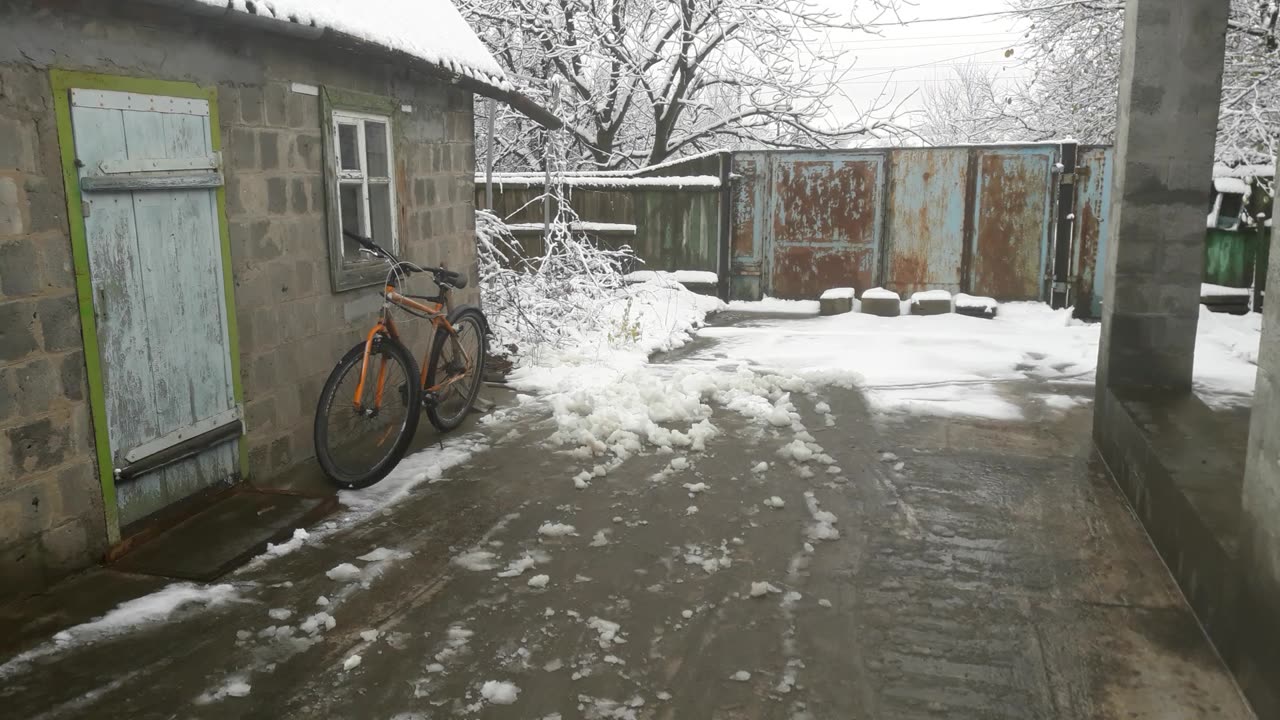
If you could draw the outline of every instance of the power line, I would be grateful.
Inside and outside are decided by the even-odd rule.
[[[974,57],[992,52],[996,52],[998,49],[991,49],[943,59],[911,66],[905,66],[887,70],[880,72],[857,76],[849,80],[852,81],[889,74],[900,71],[926,67],[937,66],[953,61]]]
[[[827,44],[840,45],[879,47],[891,43],[912,43],[919,46],[930,46],[960,44],[984,44],[994,42],[1002,42],[1020,39],[1025,33],[1019,32],[922,36],[911,35],[906,37],[867,39],[855,38],[833,39],[827,39],[820,41]],[[953,40],[958,42],[928,42],[938,40]],[[993,40],[983,38],[998,38]]]
[[[919,23],[943,22],[988,17],[1012,15],[1023,15],[1041,11],[1090,4],[1096,4],[1099,0],[1072,0],[1070,1],[1033,8],[998,11],[959,16],[932,18],[861,24],[855,26],[860,28],[881,27],[899,27]],[[1110,10],[1120,8],[1120,6],[1100,6],[1100,9]]]
[[[840,86],[851,85],[890,85],[936,83],[961,83],[966,81],[960,78],[936,78],[934,79],[908,79],[896,80],[892,79],[881,81],[860,81],[842,82],[836,84]],[[1032,76],[1005,76],[994,78],[995,82],[1019,80],[1028,80],[1033,77]]]
[[[902,40],[931,40],[968,39],[988,37],[1021,35],[1022,31],[1005,31],[1003,32],[977,33],[953,33],[934,35],[913,35],[908,38],[898,38],[879,36],[873,36],[866,39],[850,39],[836,41],[838,42],[896,42]]]
[[[940,61],[936,64],[925,66],[902,67],[900,66],[853,66],[857,71],[876,70],[893,71],[917,69],[942,68],[973,66],[1014,66],[1020,64],[1020,61],[1012,60],[994,60],[990,61],[973,61],[961,63],[949,63]],[[855,79],[866,76],[855,76]]]
[[[835,42],[829,42],[822,44],[838,45],[850,51],[856,52],[860,50],[873,53],[889,50],[943,47],[952,46],[983,46],[987,45],[1007,47],[1015,43],[1000,41],[988,41],[981,43],[965,42],[967,41],[935,43],[921,43],[886,46],[866,46],[847,44],[841,41]]]
[[[924,70],[936,68],[964,68],[970,65],[981,68],[990,65],[1005,65],[1005,67],[1015,67],[1020,64],[1010,60],[982,60],[975,64],[973,60],[966,63],[939,63],[935,65],[925,65],[925,67],[901,68],[896,65],[883,65],[883,67],[876,67],[876,65],[869,65],[865,68],[860,65],[854,65],[854,69],[863,70],[887,70],[885,73],[910,70]],[[867,76],[854,76],[854,79]]]

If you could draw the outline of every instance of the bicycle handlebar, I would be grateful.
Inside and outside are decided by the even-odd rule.
[[[427,272],[431,273],[436,284],[442,287],[450,287],[461,290],[467,286],[468,280],[465,274],[440,267],[424,267],[408,262],[399,260],[393,254],[379,246],[371,239],[343,229],[343,234],[354,240],[368,251],[391,262],[397,269],[404,270],[410,273],[419,272]]]

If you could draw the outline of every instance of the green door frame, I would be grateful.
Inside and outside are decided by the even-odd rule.
[[[194,83],[118,76],[57,69],[50,69],[50,76],[67,207],[77,294],[81,324],[97,459],[109,544],[115,544],[121,540],[105,404],[105,395],[96,329],[86,235],[71,117],[70,90],[74,88],[125,92],[207,100],[209,104],[210,141],[214,152],[222,150],[216,88],[200,86]],[[215,190],[223,269],[223,288],[227,321],[234,401],[243,408],[244,403],[240,364],[238,328],[234,297],[234,285],[224,186]],[[239,471],[242,479],[248,477],[248,455],[246,443],[241,441],[239,445]]]

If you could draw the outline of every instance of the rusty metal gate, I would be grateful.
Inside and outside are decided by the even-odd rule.
[[[970,153],[964,148],[899,149],[892,156],[893,179],[889,195],[889,224],[893,231],[886,239],[887,249],[883,278],[893,278],[893,289],[905,295],[929,289],[943,289],[958,293],[963,287],[966,228],[969,222],[965,209]]]
[[[1109,148],[1080,148],[1080,173],[1067,171],[1061,161],[1075,162],[1075,145],[1036,144],[831,151],[766,151],[734,153],[733,166],[735,179],[731,241],[732,294],[736,297],[814,298],[829,287],[852,286],[860,292],[879,284],[904,295],[931,288],[985,295],[1006,301],[1089,297],[1101,287],[1094,275],[1096,250],[1106,207]],[[1079,177],[1083,180],[1060,201],[1057,190]],[[1055,263],[1055,249],[1072,262],[1069,278],[1063,260]],[[1079,219],[1072,213],[1074,205],[1082,209]],[[1054,286],[1055,264],[1061,281]],[[1070,292],[1053,293],[1070,284]],[[1054,247],[1059,234],[1065,244]]]
[[[829,153],[790,153],[771,157],[772,193],[769,199],[769,239],[772,245],[770,278],[774,293],[780,297],[797,297],[811,294],[810,288],[844,286],[869,287],[876,275],[878,240],[881,236],[885,156],[881,154]]]
[[[1113,148],[1109,146],[1081,147],[1076,161],[1073,236],[1073,263],[1074,295],[1068,298],[1068,303],[1075,306],[1077,318],[1096,318],[1101,316],[1104,282],[1107,222],[1111,200],[1111,189],[1113,162]]]
[[[1053,218],[1055,179],[1053,171],[1057,162],[1058,146],[982,148],[970,150],[976,156],[975,199],[973,205],[974,243],[969,254],[971,271],[968,276],[970,292],[1003,300],[1023,300],[1048,299],[1045,293],[1045,281]]]

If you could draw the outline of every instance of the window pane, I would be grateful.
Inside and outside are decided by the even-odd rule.
[[[358,126],[353,124],[338,124],[338,142],[341,161],[341,168],[345,170],[360,170],[358,151]]]
[[[395,247],[392,240],[391,221],[390,184],[369,183],[369,192],[372,235],[375,241],[384,247],[389,248]]]
[[[359,253],[360,246],[357,242],[346,236],[346,232],[362,234],[360,219],[363,212],[361,184],[342,184],[339,187],[341,216],[341,225],[344,232],[342,240],[344,260],[355,261],[365,259]]]
[[[389,169],[387,153],[387,128],[384,123],[372,121],[365,121],[365,132],[367,159],[367,173],[369,177],[389,177]]]

